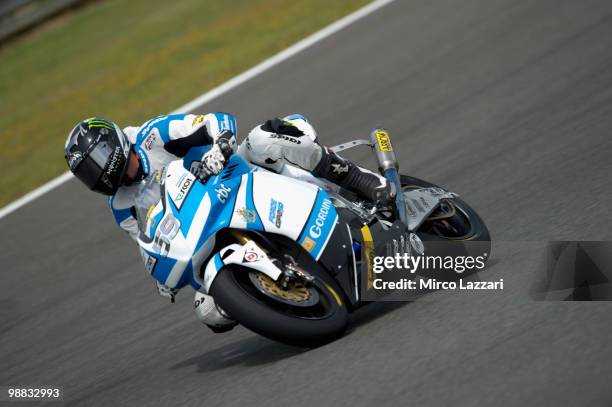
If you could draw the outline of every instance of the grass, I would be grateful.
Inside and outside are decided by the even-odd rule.
[[[95,2],[51,20],[32,32],[16,39],[0,48],[0,207],[67,170],[63,155],[63,144],[68,131],[81,119],[94,115],[108,116],[122,125],[141,123],[152,116],[166,113],[365,4],[368,0],[348,0],[336,1],[314,0],[289,1],[281,0],[233,0],[217,1],[185,0],[169,2],[162,0],[137,1],[108,0]]]

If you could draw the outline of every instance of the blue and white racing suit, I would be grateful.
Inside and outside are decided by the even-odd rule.
[[[145,176],[165,166],[174,160],[183,159],[185,167],[189,170],[195,164],[200,162],[204,153],[209,150],[221,131],[230,130],[234,135],[230,141],[235,152],[236,148],[235,136],[237,132],[236,119],[228,113],[216,112],[204,115],[184,114],[177,114],[161,116],[151,119],[139,127],[127,127],[123,130],[138,155],[141,165],[141,169]],[[116,222],[123,229],[135,240],[139,234],[134,205],[139,184],[120,187],[116,194],[109,198],[109,204]]]

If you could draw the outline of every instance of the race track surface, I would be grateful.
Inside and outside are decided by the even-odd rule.
[[[393,3],[197,110],[226,110],[238,115],[241,139],[259,120],[300,111],[311,119],[324,143],[331,145],[366,135],[373,126],[383,124],[394,134],[403,172],[435,182],[461,194],[485,219],[496,242],[490,267],[481,273],[481,279],[507,278],[504,292],[436,292],[411,303],[372,305],[356,315],[351,333],[330,345],[308,351],[277,344],[241,328],[217,336],[194,320],[191,289],[185,289],[174,306],[156,295],[154,284],[143,269],[136,247],[114,225],[104,199],[72,181],[1,220],[0,385],[56,384],[65,387],[65,406],[239,405],[378,406],[417,405],[609,405],[612,401],[612,303],[533,302],[527,291],[538,270],[539,242],[557,239],[607,240],[611,238],[612,113],[612,1],[513,0],[409,1]],[[350,156],[363,162],[370,154],[363,150]]]

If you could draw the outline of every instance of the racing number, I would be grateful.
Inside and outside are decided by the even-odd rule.
[[[164,236],[162,236],[158,233],[157,233],[154,238],[154,247],[153,245],[154,250],[160,254],[164,258],[168,256],[170,249],[170,243],[168,239]]]
[[[180,226],[179,222],[172,214],[168,214],[162,220],[159,226],[156,231],[153,242],[153,249],[163,257],[167,257],[169,253],[171,246],[170,241],[175,237],[178,232]]]

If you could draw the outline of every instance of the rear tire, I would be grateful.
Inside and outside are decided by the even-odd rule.
[[[318,305],[311,310],[307,308],[293,307],[282,302],[277,302],[259,292],[248,276],[254,270],[234,265],[230,265],[221,269],[211,285],[210,292],[218,305],[235,320],[249,329],[261,335],[277,341],[296,346],[309,347],[319,346],[338,338],[345,332],[348,324],[348,313],[344,300],[341,296],[341,291],[333,280],[323,273],[311,273],[315,278],[314,288],[316,288],[319,298]]]
[[[481,217],[464,201],[461,198],[457,197],[451,200],[457,209],[457,212],[449,222],[458,225],[465,225],[462,233],[450,233],[446,236],[440,231],[444,228],[437,228],[436,225],[428,224],[426,220],[423,225],[419,228],[419,235],[429,236],[430,240],[462,241],[466,242],[465,249],[469,255],[476,257],[484,254],[487,261],[491,256],[491,239],[489,231]],[[402,175],[400,179],[403,188],[412,186],[421,188],[440,187],[424,180],[408,176]]]
[[[438,234],[438,237],[450,240],[490,241],[491,240],[489,231],[481,217],[464,201],[459,197],[451,199],[455,205],[462,213],[454,216],[458,217],[461,216],[467,219],[469,223],[469,230],[463,236],[459,237],[445,236]],[[401,180],[402,188],[412,186],[423,188],[435,187],[440,188],[439,186],[423,180],[405,175],[401,175]]]

